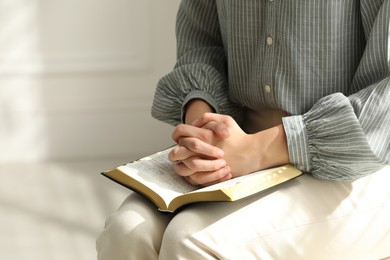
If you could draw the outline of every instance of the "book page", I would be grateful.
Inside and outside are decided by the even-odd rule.
[[[132,162],[120,167],[120,168],[124,173],[141,182],[157,193],[168,203],[175,197],[198,189],[199,187],[188,183],[184,178],[175,174],[173,169],[174,165],[168,158],[169,151],[165,150],[149,157],[143,158],[137,161]]]

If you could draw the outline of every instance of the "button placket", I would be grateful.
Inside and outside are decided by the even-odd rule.
[[[267,12],[266,13],[266,22],[265,20],[266,27],[265,34],[266,32],[265,39],[265,60],[267,61],[266,66],[263,67],[263,72],[264,74],[262,90],[266,97],[264,101],[269,104],[276,103],[273,94],[274,74],[275,54],[275,38],[277,13],[276,10],[276,0],[268,0],[268,2],[266,5]]]

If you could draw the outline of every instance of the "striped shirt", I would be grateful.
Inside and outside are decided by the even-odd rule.
[[[281,109],[292,115],[282,118],[287,138],[290,162],[319,178],[335,180],[352,180],[374,172],[390,161],[390,0],[247,0],[243,1],[227,0],[214,1],[208,0],[182,0],[177,17],[177,62],[172,72],[163,77],[158,83],[152,108],[152,116],[176,126],[181,120],[185,104],[191,99],[200,98],[208,102],[217,113],[228,114],[238,119],[243,107],[255,110]]]

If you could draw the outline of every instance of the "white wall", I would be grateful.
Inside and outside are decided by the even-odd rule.
[[[170,139],[171,127],[150,117],[150,108],[156,83],[159,78],[172,69],[175,59],[174,23],[179,0],[152,1],[148,0],[0,0],[0,162],[39,161],[57,159],[72,159],[103,158],[121,156],[131,159],[164,148],[172,143]]]

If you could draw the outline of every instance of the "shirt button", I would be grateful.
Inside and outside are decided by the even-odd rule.
[[[273,45],[273,39],[270,35],[269,38],[268,36],[266,40],[267,44],[268,45],[270,46]]]
[[[266,93],[270,93],[271,91],[271,86],[270,85],[266,85],[265,84],[264,89]]]

